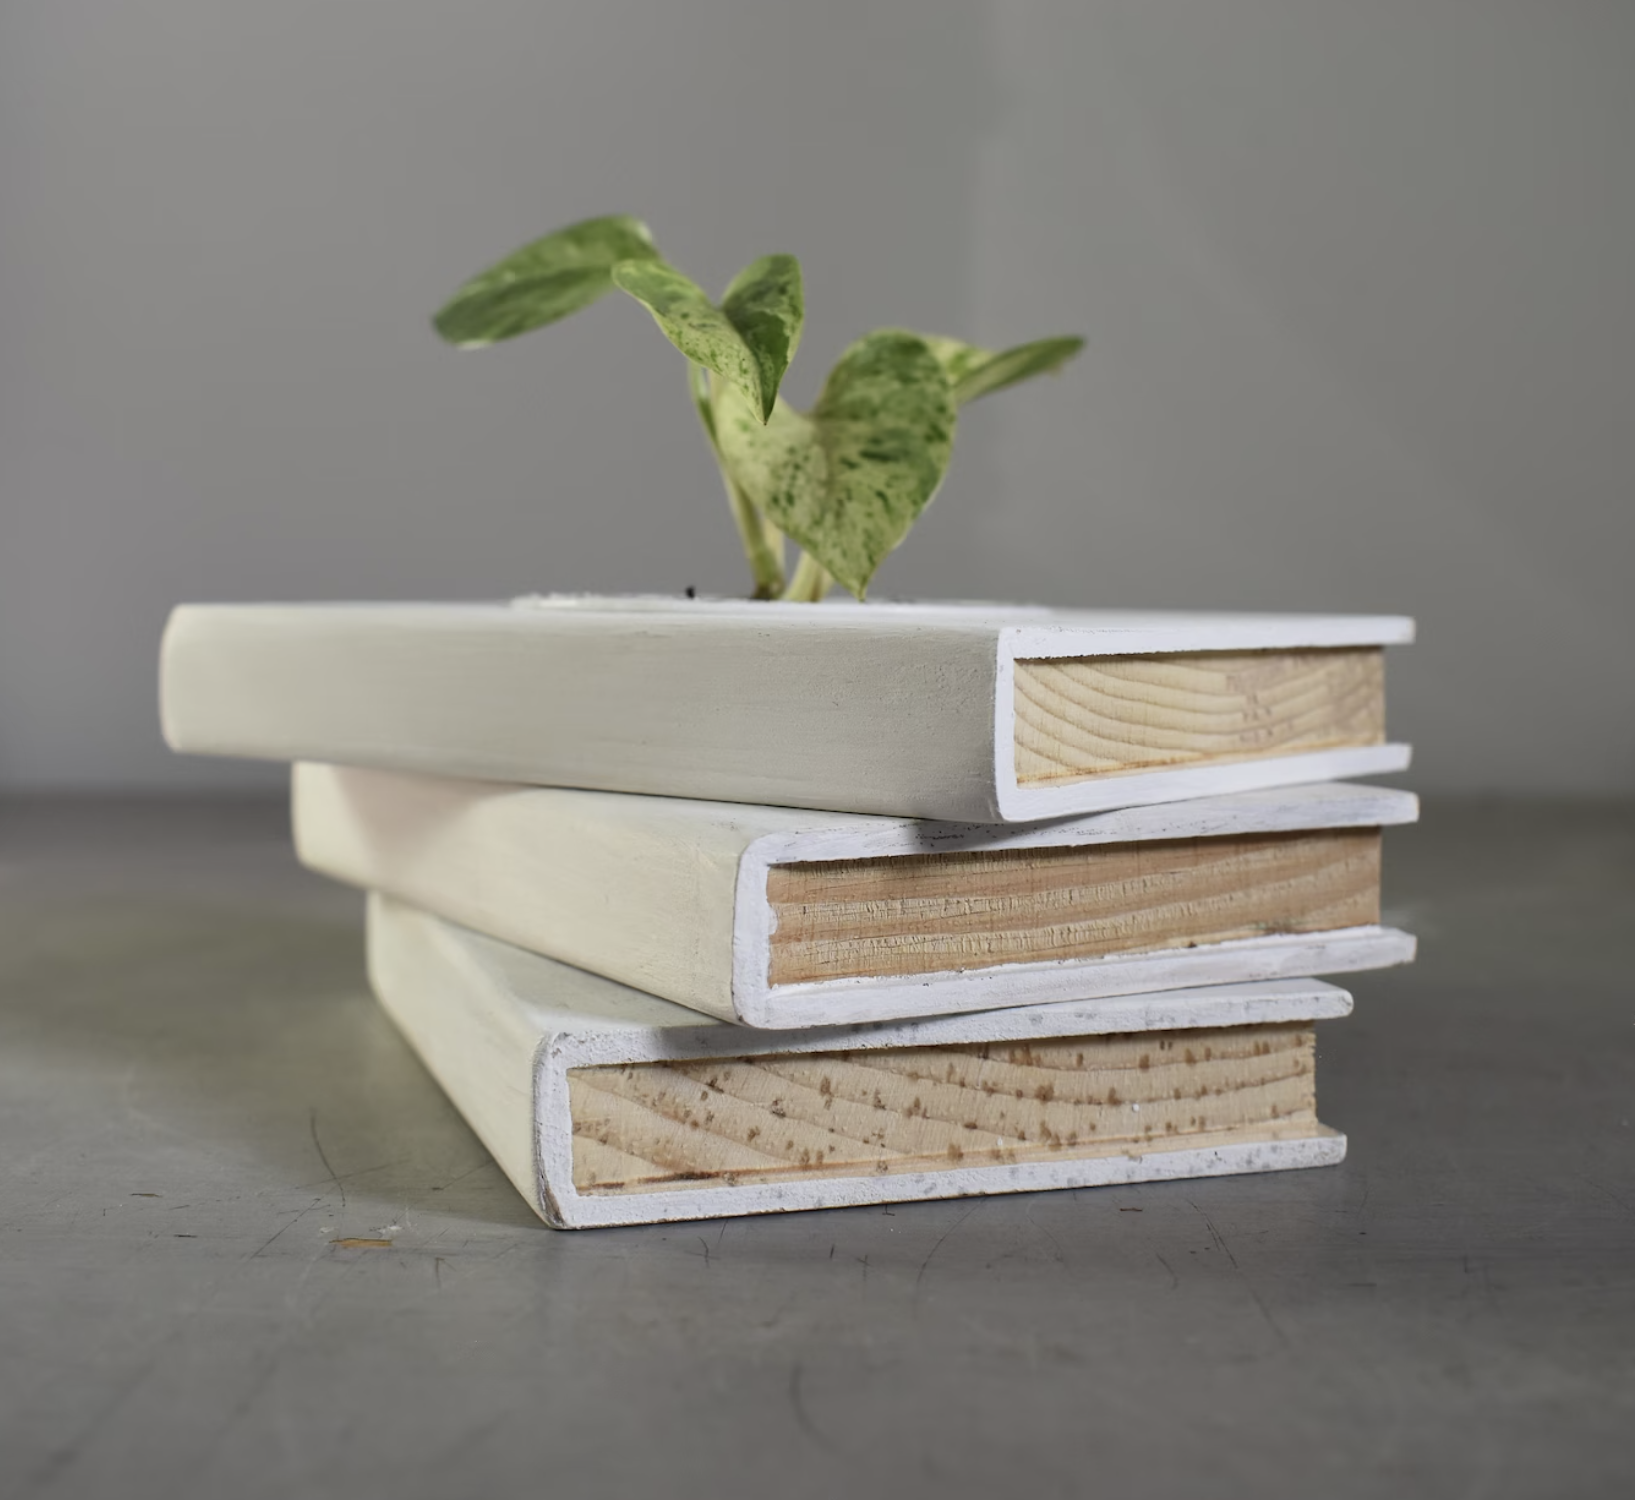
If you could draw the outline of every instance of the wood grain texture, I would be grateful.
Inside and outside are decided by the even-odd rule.
[[[1069,848],[1001,850],[773,866],[766,889],[777,920],[770,942],[769,977],[774,986],[840,978],[944,972],[1008,964],[1182,948],[1270,934],[1324,931],[1376,923],[1379,919],[1380,829],[1360,828],[1154,841]]]
[[[1195,653],[1018,661],[1015,667],[1015,766],[1018,785],[1058,782],[1106,774],[1384,743],[1384,651],[1365,648]]]
[[[573,1069],[568,1073],[575,1189],[596,1194],[793,1179],[855,1176],[1174,1149],[1184,1146],[1294,1137],[1317,1131],[1314,1092],[1314,1033],[1308,1024],[1278,1024],[1180,1032],[1084,1037],[1043,1041],[758,1056]]]

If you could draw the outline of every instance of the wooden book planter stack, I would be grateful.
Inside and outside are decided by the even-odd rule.
[[[1409,961],[1414,939],[1379,920],[1381,830],[1417,816],[1410,793],[1338,783],[1337,777],[1403,769],[1408,749],[1385,741],[1383,647],[1412,638],[1401,618],[1059,613],[980,606],[794,606],[663,600],[527,599],[508,606],[183,606],[167,630],[162,667],[163,723],[175,749],[292,759],[296,848],[308,866],[369,890],[370,979],[382,1003],[530,1204],[553,1226],[582,1227],[1276,1169],[1338,1162],[1346,1143],[1315,1116],[1313,1023],[1348,1012],[1351,997],[1314,977]]]

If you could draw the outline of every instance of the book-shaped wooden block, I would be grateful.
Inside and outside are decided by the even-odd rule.
[[[887,1020],[1171,988],[1359,970],[1409,960],[1414,939],[1379,924],[1380,827],[1413,820],[1418,803],[1408,793],[1333,783],[1124,810],[1031,827],[965,825],[484,783],[304,764],[294,774],[296,851],[308,866],[364,888],[382,890],[478,930],[727,1020],[768,1029]]]
[[[1408,747],[1385,742],[1383,647],[1412,638],[1412,622],[1398,617],[1066,612],[985,607],[554,599],[487,605],[208,605],[177,608],[162,645],[162,717],[167,742],[180,751],[336,762],[512,782],[974,822],[1031,820],[1243,790],[1401,771]]]
[[[560,1228],[611,1225],[1272,1170],[1341,1161],[1345,1139],[1316,1121],[1312,1022],[1349,1013],[1350,996],[1320,981],[1286,981],[1014,1009],[908,1023],[776,1033],[746,1031],[483,936],[377,894],[369,908],[369,976],[382,1003],[513,1183],[546,1221]]]

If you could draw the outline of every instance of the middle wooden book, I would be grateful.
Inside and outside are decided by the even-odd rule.
[[[778,1029],[888,1020],[1187,987],[1361,970],[1409,961],[1415,940],[1379,922],[1381,828],[1417,817],[1417,799],[1401,791],[1326,783],[1128,809],[1036,825],[977,826],[622,794],[503,785],[302,763],[294,776],[294,831],[299,858],[311,868],[361,887],[383,891],[477,930],[734,1023]]]

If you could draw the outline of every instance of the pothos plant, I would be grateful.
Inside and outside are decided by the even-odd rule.
[[[799,345],[804,316],[801,270],[795,256],[777,253],[754,260],[730,282],[719,304],[661,256],[646,225],[625,215],[575,223],[523,247],[467,282],[432,320],[439,335],[458,348],[483,347],[558,321],[617,288],[644,304],[668,339],[688,360],[692,397],[718,463],[760,599],[820,601],[836,581],[861,600],[881,560],[898,545],[937,491],[949,462],[959,409],[971,400],[1066,363],[1083,346],[1080,337],[1056,337],[993,352],[950,338],[894,329],[872,331],[845,349],[811,412],[799,413],[778,397],[779,385]],[[803,549],[794,570],[785,576],[785,537]]]

